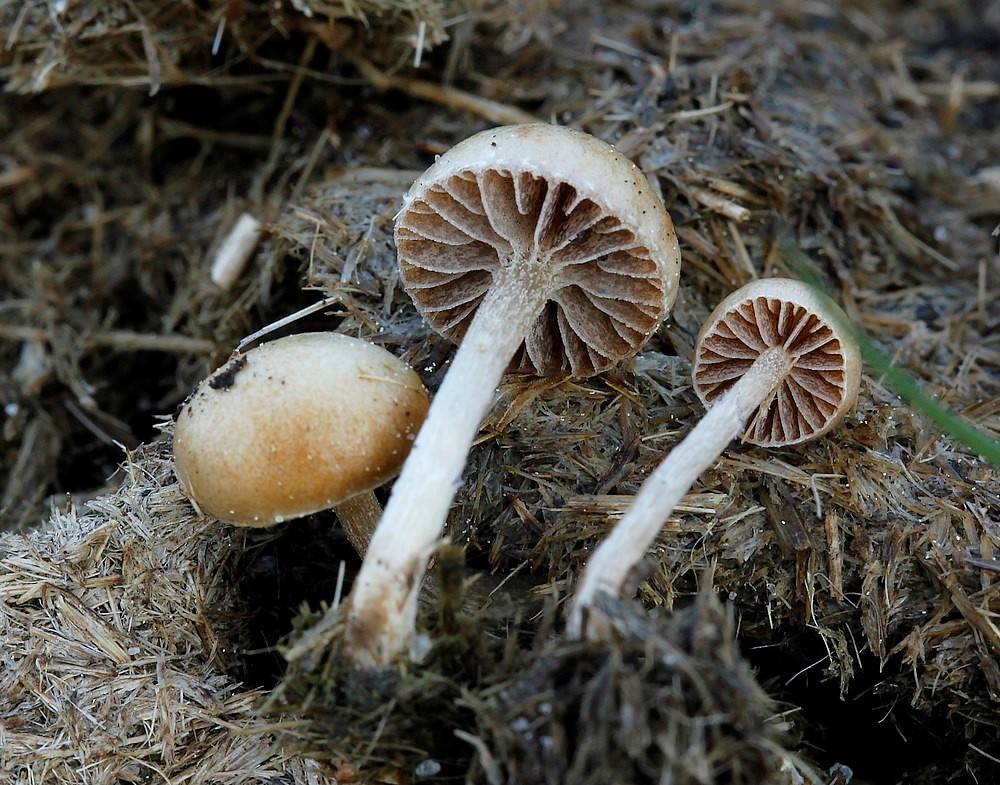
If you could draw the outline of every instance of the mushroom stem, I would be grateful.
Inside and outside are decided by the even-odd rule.
[[[793,366],[793,357],[781,347],[767,350],[758,357],[743,376],[713,404],[704,417],[668,455],[644,482],[626,513],[588,560],[572,603],[566,633],[575,638],[586,636],[597,641],[607,635],[607,627],[599,619],[585,616],[599,593],[620,595],[632,570],[642,559],[670,514],[700,475],[717,459],[732,439],[745,430],[749,418],[768,397],[774,394],[781,380]]]
[[[386,664],[408,649],[415,631],[418,592],[429,559],[443,531],[448,511],[461,480],[469,449],[490,406],[502,375],[551,294],[553,273],[537,263],[537,259],[514,257],[502,265],[477,311],[441,385],[398,478],[358,573],[349,600],[345,636],[348,654],[360,665]]]
[[[353,496],[338,504],[334,508],[350,544],[360,556],[364,556],[383,512],[382,508],[373,491],[367,491]]]

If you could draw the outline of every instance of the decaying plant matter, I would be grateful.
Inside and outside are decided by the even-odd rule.
[[[604,596],[597,601],[603,617],[609,620],[610,635],[599,643],[561,638],[537,643],[532,652],[514,652],[493,677],[496,683],[475,698],[478,737],[467,733],[461,737],[479,750],[478,774],[491,785],[533,782],[590,785],[612,782],[689,785],[716,782],[744,785],[823,782],[825,778],[789,751],[788,723],[768,695],[760,688],[736,644],[734,616],[717,600],[709,578],[691,606],[672,613],[651,615],[635,603]]]
[[[417,54],[421,23],[405,9],[364,22],[324,17],[334,3],[142,3],[8,3],[2,7],[0,171],[0,527],[36,530],[25,540],[4,536],[3,585],[18,586],[24,603],[3,604],[4,637],[27,663],[40,648],[58,663],[78,662],[84,632],[76,625],[51,636],[59,610],[24,592],[80,568],[65,557],[82,541],[97,552],[122,477],[136,506],[113,517],[124,541],[141,521],[170,516],[156,487],[160,469],[134,458],[135,474],[113,473],[129,448],[160,437],[154,427],[248,333],[327,295],[333,303],[295,328],[336,331],[373,341],[407,360],[434,392],[454,348],[432,332],[401,287],[391,231],[402,194],[438,153],[491,124],[497,107],[586,130],[637,162],[668,203],[684,253],[685,273],[672,315],[630,364],[569,384],[508,377],[472,449],[445,531],[478,570],[527,581],[526,596],[568,595],[588,557],[661,458],[704,413],[690,380],[694,335],[723,295],[756,276],[794,275],[776,238],[789,235],[854,322],[940,402],[996,435],[1000,426],[996,217],[1000,212],[996,2],[778,3],[715,2],[614,5],[573,0],[436,5],[423,31],[433,39],[435,18],[449,19],[449,41]],[[999,473],[911,410],[872,373],[848,423],[818,442],[769,450],[734,444],[681,501],[646,556],[637,593],[643,607],[686,607],[707,564],[716,562],[715,584],[738,617],[741,649],[772,697],[801,710],[787,715],[822,766],[843,761],[860,780],[940,785],[960,776],[992,777],[1000,752],[995,685],[1000,684],[998,548]],[[203,522],[221,556],[212,574],[191,566],[206,553],[185,551],[184,597],[213,596],[238,616],[224,665],[204,665],[215,625],[191,627],[183,616],[159,628],[162,650],[181,652],[164,674],[209,694],[238,679],[270,689],[281,673],[246,670],[290,628],[300,601],[316,607],[335,596],[333,585],[289,598],[287,586],[353,572],[349,547],[315,536],[338,528],[324,517],[271,531],[244,532]],[[177,714],[179,725],[126,730],[110,746],[64,748],[62,777],[75,785],[84,771],[113,771],[125,757],[179,773],[220,727]],[[24,668],[13,692],[23,713],[5,715],[3,763],[43,780],[51,757],[38,739],[56,740],[80,715],[47,713]],[[210,283],[211,260],[244,212],[262,222],[258,253],[227,292]],[[82,574],[98,618],[117,625],[103,583],[120,580],[110,559],[98,559]],[[154,547],[141,563],[136,592],[173,597],[160,581],[171,560]],[[295,785],[306,785],[316,770],[302,755],[274,763],[273,751],[252,759]],[[104,688],[112,665],[70,673],[79,697]],[[201,768],[206,783],[243,768],[210,755]],[[73,494],[75,528],[66,533],[65,491]],[[243,644],[265,615],[268,635]],[[157,677],[151,663],[138,680],[148,688]],[[532,646],[530,625],[516,642]]]
[[[249,638],[234,568],[246,548],[244,534],[193,513],[175,478],[169,445],[162,442],[132,455],[123,483],[116,492],[52,516],[46,528],[23,535],[0,535],[0,639],[3,643],[0,673],[0,779],[6,783],[42,782],[69,785],[86,780],[93,783],[142,782],[152,770],[161,778],[201,785],[251,782],[238,772],[254,772],[254,777],[334,785],[316,762],[287,753],[276,745],[274,732],[257,716],[262,690],[243,686],[234,676]]]

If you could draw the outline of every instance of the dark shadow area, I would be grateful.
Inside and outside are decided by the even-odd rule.
[[[883,785],[914,785],[918,783],[939,781],[944,772],[934,763],[947,759],[949,750],[961,742],[958,730],[939,717],[917,715],[908,704],[896,704],[897,697],[884,693],[877,661],[865,652],[861,666],[851,682],[849,694],[841,698],[838,680],[826,674],[820,665],[810,669],[808,664],[820,661],[826,654],[818,639],[802,637],[787,642],[780,647],[746,648],[745,653],[757,673],[758,678],[772,696],[801,710],[792,715],[792,720],[802,731],[804,747],[825,770],[837,763],[849,767],[855,775],[853,782]]]

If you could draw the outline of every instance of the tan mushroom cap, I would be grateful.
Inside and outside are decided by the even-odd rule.
[[[767,398],[750,419],[743,440],[762,446],[780,446],[804,442],[823,435],[838,424],[855,403],[859,392],[862,363],[857,343],[843,331],[847,317],[833,300],[806,283],[791,279],[777,278],[753,281],[725,298],[707,319],[696,340],[693,380],[696,392],[708,408],[746,372],[757,357],[770,349],[783,348],[791,359],[791,368],[776,385],[776,392]]]
[[[249,526],[266,526],[328,508],[386,482],[398,473],[428,409],[428,395],[416,373],[386,350],[358,339],[334,333],[305,333],[275,340],[236,356],[199,385],[178,416],[174,433],[174,455],[179,482],[203,512],[230,523]]]
[[[421,313],[434,328],[452,340],[460,340],[501,268],[520,259],[537,260],[535,277],[521,285],[551,288],[551,294],[511,363],[511,369],[542,375],[564,372],[579,376],[593,375],[635,353],[668,313],[676,293],[681,258],[673,224],[663,204],[640,169],[610,145],[586,133],[554,124],[524,124],[491,129],[467,138],[439,158],[409,189],[397,218],[395,234],[402,281]]]

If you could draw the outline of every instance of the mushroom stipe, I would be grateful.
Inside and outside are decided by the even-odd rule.
[[[693,377],[697,392],[710,408],[705,416],[644,482],[628,510],[590,558],[582,574],[569,614],[568,631],[571,637],[588,636],[599,639],[610,633],[605,617],[589,613],[599,593],[619,596],[630,572],[640,562],[670,513],[702,472],[716,460],[728,443],[742,432],[746,441],[766,446],[795,444],[821,436],[833,428],[856,403],[860,383],[861,361],[859,348],[838,326],[847,318],[830,298],[806,284],[792,279],[777,278],[752,281],[723,300],[708,318],[696,341]]]
[[[411,187],[396,218],[395,235],[402,281],[429,323],[449,337],[463,339],[388,501],[347,603],[346,653],[360,665],[386,664],[404,655],[414,640],[419,582],[444,527],[470,448],[505,370],[512,365],[528,373],[590,376],[635,353],[665,317],[674,300],[681,256],[669,214],[638,167],[609,145],[583,132],[554,125],[531,124],[498,128],[476,134],[440,157]]]

